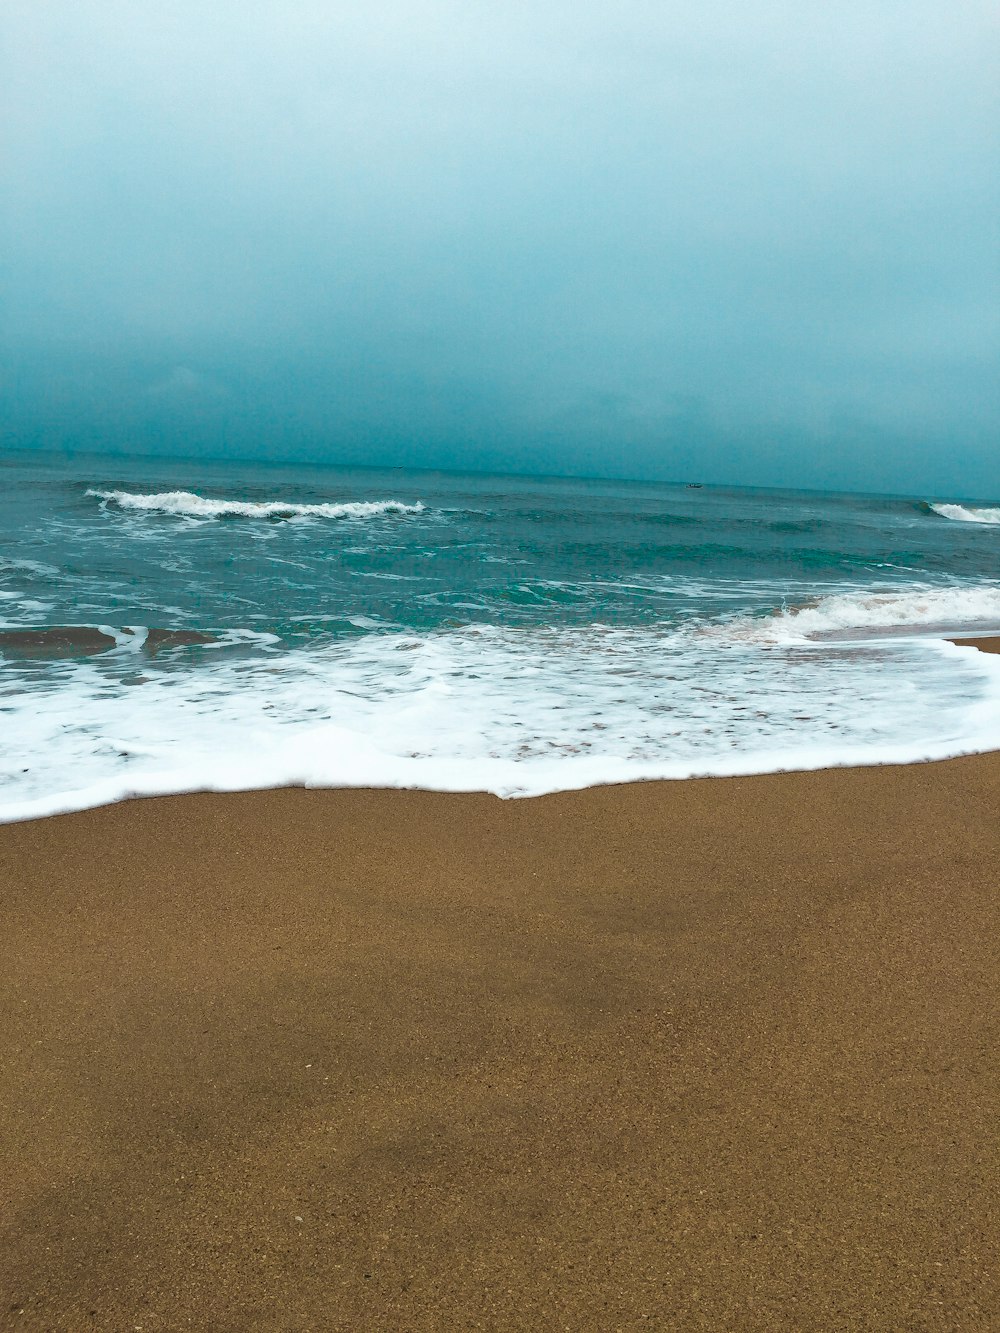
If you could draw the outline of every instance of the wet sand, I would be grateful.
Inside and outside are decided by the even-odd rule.
[[[5,960],[0,982],[0,1327],[61,1330],[594,1329],[983,1329],[995,1326],[1000,1268],[1000,755],[916,766],[612,787],[525,801],[416,792],[291,790],[151,799],[0,829]]]
[[[974,647],[981,651],[989,653],[1000,653],[1000,634],[994,636],[969,638],[953,638],[949,640],[959,646],[968,647]]]

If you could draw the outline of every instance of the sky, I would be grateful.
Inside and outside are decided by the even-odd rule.
[[[534,0],[212,0],[5,0],[0,15],[0,439],[8,447],[549,473],[1000,498],[1000,13],[991,0],[841,0],[829,6],[794,0]]]

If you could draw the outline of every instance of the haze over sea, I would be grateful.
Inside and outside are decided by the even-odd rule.
[[[902,498],[555,479],[22,455],[4,463],[0,524],[1,816],[7,820],[90,806],[134,794],[290,784],[410,786],[526,795],[627,779],[739,773],[939,757],[1000,746],[1000,660],[944,641],[946,632],[1000,632],[1000,509],[937,496]]]

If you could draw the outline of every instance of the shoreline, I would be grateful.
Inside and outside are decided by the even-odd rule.
[[[433,785],[391,779],[381,784],[377,779],[353,785],[285,778],[265,779],[263,785],[241,785],[242,775],[235,786],[226,781],[201,787],[175,778],[173,783],[165,783],[161,774],[148,774],[116,789],[106,782],[77,791],[13,802],[0,812],[0,826],[56,817],[134,800],[158,799],[165,796],[248,791],[273,791],[305,787],[310,790],[409,790],[459,794],[495,794],[501,799],[537,799],[562,792],[583,791],[598,786],[614,786],[661,781],[678,782],[739,778],[784,773],[826,772],[839,769],[892,767],[937,762],[1000,751],[1000,739],[987,748],[957,749],[954,745],[898,746],[882,751],[883,756],[845,757],[844,751],[827,751],[820,760],[813,759],[807,767],[799,767],[803,760],[797,752],[769,756],[770,766],[759,768],[730,759],[728,772],[720,759],[701,772],[691,760],[682,772],[668,772],[660,764],[645,772],[638,763],[631,772],[560,786],[519,786],[512,783],[489,786]],[[992,655],[1000,654],[1000,630],[996,634],[971,637],[943,636],[938,641]],[[178,636],[181,632],[157,630],[158,644]],[[50,633],[59,637],[69,632],[58,628]]]
[[[512,802],[485,795],[395,790],[282,790],[147,798],[0,828],[8,950],[0,1006],[2,1187],[8,1203],[0,1237],[0,1292],[13,1327],[413,1328],[472,1327],[986,1327],[1000,1300],[1000,1165],[993,1122],[1000,1099],[1000,896],[996,891],[1000,754],[931,763],[609,786]]]

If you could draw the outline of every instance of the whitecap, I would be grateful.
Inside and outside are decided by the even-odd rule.
[[[1000,630],[1000,581],[976,584],[947,584],[891,585],[834,593],[799,606],[783,607],[766,618],[743,616],[702,631],[712,637],[753,642],[788,644],[833,638],[853,638],[897,632],[952,633]]]
[[[954,521],[993,526],[1000,526],[1000,507],[972,507],[959,504],[943,503],[933,503],[928,506],[932,511],[940,516]]]
[[[425,507],[420,501],[410,504],[395,500],[339,502],[305,504],[281,500],[257,501],[231,499],[221,500],[202,497],[188,491],[175,491],[145,494],[116,490],[87,489],[87,496],[99,499],[104,507],[110,503],[122,510],[155,513],[201,519],[240,517],[256,519],[298,518],[354,519],[375,517],[388,514],[408,514],[422,512]]]

